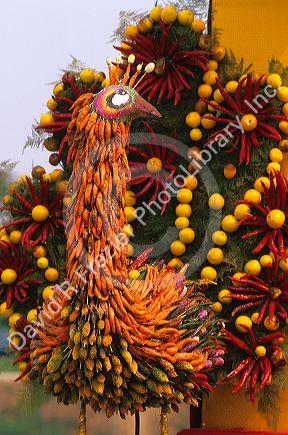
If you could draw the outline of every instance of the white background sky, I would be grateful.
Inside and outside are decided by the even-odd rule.
[[[51,0],[47,1],[31,0],[2,0],[0,8],[0,57],[1,61],[0,74],[1,91],[0,118],[0,140],[1,152],[0,161],[7,159],[20,162],[14,172],[17,176],[31,171],[32,164],[43,164],[48,169],[53,169],[47,162],[49,153],[41,150],[29,149],[22,156],[22,149],[27,137],[30,133],[33,120],[46,111],[45,104],[50,95],[52,87],[46,84],[56,80],[60,69],[67,66],[70,61],[70,54],[88,65],[100,70],[105,69],[105,60],[108,55],[114,55],[115,51],[108,42],[112,33],[117,26],[119,10],[149,10],[153,5],[153,0],[123,0],[119,1],[107,0],[102,1],[96,0]]]

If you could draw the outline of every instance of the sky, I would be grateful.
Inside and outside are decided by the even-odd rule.
[[[133,7],[130,0],[113,1],[85,0],[81,2],[74,0],[51,0],[47,1],[31,0],[1,1],[0,29],[1,69],[0,67],[1,98],[0,112],[1,150],[0,162],[7,159],[19,162],[14,172],[14,177],[31,172],[32,165],[41,164],[48,170],[54,169],[47,162],[50,153],[45,150],[27,149],[23,155],[22,150],[27,137],[31,132],[31,126],[35,119],[39,119],[40,114],[47,111],[45,104],[52,91],[52,86],[48,84],[57,80],[61,68],[65,68],[69,64],[71,55],[82,61],[88,66],[100,70],[105,70],[105,60],[107,56],[115,56],[115,51],[109,41],[111,35],[118,24],[119,10],[149,10],[153,5],[153,0],[133,0]]]

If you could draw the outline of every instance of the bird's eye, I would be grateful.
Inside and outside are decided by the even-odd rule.
[[[131,99],[130,95],[124,90],[120,89],[119,89],[116,91],[107,98],[107,104],[112,108],[118,109],[123,107],[130,103]]]
[[[120,89],[115,92],[119,95],[127,95],[127,92],[124,90],[122,89]]]

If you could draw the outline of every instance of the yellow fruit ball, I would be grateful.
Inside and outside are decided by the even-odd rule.
[[[194,112],[190,112],[186,117],[186,124],[191,128],[195,128],[199,126],[201,122],[201,117],[199,113],[195,111]]]
[[[213,104],[208,104],[208,106],[207,107],[210,112],[216,112],[216,108],[211,105]],[[217,104],[216,101],[212,100],[211,103]]]
[[[254,183],[254,190],[255,188],[258,192],[262,193],[264,192],[263,183],[268,189],[270,186],[270,182],[269,178],[265,177],[260,177],[256,179]]]
[[[204,21],[200,20],[202,19],[198,19],[194,21],[193,21],[191,25],[192,29],[195,33],[202,33],[205,29],[205,25]]]
[[[36,322],[37,322],[37,309],[31,309],[27,314],[27,320],[29,323]]]
[[[51,177],[49,173],[47,173],[43,174],[43,178],[42,176],[44,182],[49,183],[51,183]]]
[[[270,321],[269,316],[267,316],[264,320],[264,322],[263,323],[266,330],[273,332],[279,329],[280,323],[277,317],[275,315]]]
[[[122,232],[128,237],[132,237],[134,234],[132,226],[130,224],[126,224],[122,229]]]
[[[24,372],[22,371],[26,370],[27,366],[27,363],[23,361],[24,362],[21,362],[18,364],[18,368],[20,372]]]
[[[136,210],[135,208],[130,206],[126,206],[124,209],[124,211],[126,218],[128,222],[131,222],[135,220],[137,216],[136,214]]]
[[[231,179],[235,176],[237,171],[236,167],[232,164],[227,164],[224,168],[224,177],[227,179]]]
[[[194,241],[195,237],[195,233],[193,229],[191,228],[183,228],[185,229],[181,229],[179,233],[179,237],[180,241],[186,244],[192,243]]]
[[[252,328],[252,323],[251,319],[248,316],[242,315],[238,317],[237,317],[235,321],[235,326],[238,331],[242,333],[247,333],[248,331],[242,326],[245,326],[249,328]]]
[[[5,228],[1,228],[0,231],[0,237],[2,237],[6,235],[7,235],[7,233]]]
[[[179,217],[175,220],[175,224],[176,228],[181,229],[187,228],[189,226],[189,222],[188,218],[184,217]]]
[[[238,82],[233,80],[228,82],[227,83],[225,87],[225,90],[230,94],[234,94],[238,86]]]
[[[237,231],[238,227],[238,221],[234,215],[226,215],[222,220],[221,225],[224,231],[228,232],[229,233],[233,233]]]
[[[209,60],[206,65],[208,71],[216,71],[218,68],[218,62],[214,60]]]
[[[179,258],[175,258],[171,259],[168,263],[167,266],[176,270],[181,270],[183,268],[184,264]]]
[[[261,203],[262,197],[260,193],[255,189],[250,189],[246,191],[244,195],[244,200],[249,201],[253,203],[258,205]]]
[[[10,204],[13,200],[13,197],[10,195],[5,195],[2,199],[3,204],[6,205]]]
[[[185,183],[184,181],[185,187],[186,187],[192,191],[196,189],[198,185],[198,181],[196,177],[192,175],[188,175],[185,179]]]
[[[280,171],[281,169],[281,167],[279,163],[275,162],[272,162],[267,165],[266,170],[267,174],[269,175],[275,171]]]
[[[46,286],[43,291],[42,293],[42,297],[44,301],[46,301],[52,298],[54,294],[54,286]]]
[[[221,263],[222,263],[224,256],[223,251],[219,248],[213,248],[209,250],[207,255],[207,259],[209,263],[214,265],[218,265]]]
[[[223,60],[226,54],[226,50],[225,47],[220,44],[217,44],[212,47],[211,54],[213,59],[217,61],[219,61]]]
[[[193,142],[196,142],[201,140],[202,138],[202,133],[200,129],[196,128],[195,128],[190,131],[190,137]]]
[[[132,257],[134,253],[134,247],[130,244],[128,244],[127,247],[127,255],[128,257]]]
[[[65,207],[69,207],[71,205],[72,201],[72,197],[71,195],[68,195],[64,196],[63,200],[63,204]]]
[[[258,318],[259,316],[259,312],[255,312],[251,315],[251,319],[253,323],[257,323]]]
[[[93,82],[94,80],[95,74],[93,70],[91,69],[83,69],[80,73],[80,79],[82,83],[89,84]]]
[[[213,91],[211,85],[207,84],[201,84],[198,88],[198,94],[200,98],[204,98],[207,99],[212,95]]]
[[[217,122],[209,118],[209,115],[207,116],[204,115],[201,120],[201,124],[204,129],[213,129],[215,127],[216,123]]]
[[[45,126],[55,121],[54,120],[54,119],[52,114],[50,113],[42,113],[40,117],[40,121],[39,121],[41,126]]]
[[[55,190],[58,194],[62,194],[62,195],[66,193],[68,188],[68,181],[66,180],[60,180],[58,181],[57,181],[55,186]]]
[[[54,96],[57,96],[63,92],[64,88],[64,87],[63,83],[59,82],[61,83],[58,83],[54,86],[53,91]]]
[[[234,215],[238,221],[248,216],[251,212],[250,208],[248,205],[244,204],[241,204],[237,205],[234,211]]]
[[[140,21],[137,26],[140,33],[145,34],[149,32],[153,29],[153,23],[150,18],[146,17],[141,20]]]
[[[288,132],[288,122],[286,121],[280,121],[279,123],[279,127],[280,131],[286,134],[287,136]]]
[[[267,84],[273,88],[278,89],[282,84],[282,80],[280,76],[281,75],[275,74],[269,74],[267,78]]]
[[[19,244],[21,240],[22,234],[22,232],[17,230],[15,230],[10,233],[10,241],[14,244]]]
[[[8,235],[7,234],[3,236],[2,236],[0,240],[6,242],[8,242],[9,244],[10,240],[10,239]]]
[[[282,151],[278,148],[274,148],[270,150],[269,155],[270,160],[273,162],[281,163],[284,157]]]
[[[217,82],[218,76],[217,72],[215,71],[209,71],[209,70],[205,72],[203,76],[203,81],[204,83],[209,85],[213,85]]]
[[[244,269],[247,274],[252,274],[250,275],[258,276],[261,272],[261,265],[259,261],[255,259],[249,261],[245,264],[245,268]]]
[[[255,129],[257,126],[257,119],[255,115],[251,114],[246,114],[242,116],[241,120],[241,124],[244,130],[249,132],[255,130]]]
[[[177,241],[172,242],[170,248],[173,255],[177,257],[180,256],[181,256],[185,253],[186,247],[185,249],[185,244],[179,240],[175,240]]]
[[[32,210],[32,217],[35,222],[42,222],[46,221],[49,216],[49,211],[45,206],[41,205],[36,205]]]
[[[139,278],[140,274],[141,273],[137,270],[136,269],[129,271],[128,276],[131,280],[135,280],[135,279]]]
[[[17,274],[15,270],[8,268],[7,268],[3,270],[1,274],[1,279],[2,283],[6,285],[10,285],[14,283],[17,279]]]
[[[52,111],[55,111],[57,107],[57,103],[54,98],[49,98],[46,103],[47,108]]]
[[[49,264],[49,262],[47,258],[46,257],[42,257],[37,260],[37,264],[38,268],[43,270],[48,268]]]
[[[282,107],[282,111],[285,116],[288,116],[288,103],[285,103]]]
[[[219,211],[220,210],[224,207],[225,203],[223,196],[217,193],[215,193],[211,195],[208,201],[208,203],[209,207],[213,210]]]
[[[21,185],[25,185],[27,184],[27,180],[26,175],[21,175],[18,180],[18,184]]]
[[[58,149],[58,141],[52,136],[50,137],[45,139],[43,143],[45,148],[49,151],[52,152],[57,151]]]
[[[177,198],[180,203],[187,204],[192,201],[193,195],[192,191],[190,189],[186,188],[182,188],[178,190],[177,194]]]
[[[269,255],[262,255],[260,259],[260,263],[262,267],[271,267],[273,264],[273,258]]]
[[[151,174],[156,174],[160,172],[162,168],[162,162],[159,158],[155,157],[153,157],[149,159],[146,165],[147,167],[148,172],[153,173]]]
[[[125,37],[129,39],[132,39],[136,37],[139,32],[138,29],[138,27],[134,25],[128,25],[126,28],[125,33]]]
[[[16,313],[12,314],[9,318],[8,323],[9,321],[9,325],[11,328],[15,328],[17,322],[21,319],[21,315],[19,313]]]
[[[231,291],[227,289],[224,289],[219,292],[218,297],[219,302],[221,302],[223,304],[229,304],[231,303],[233,299],[230,297],[229,296],[231,295]]]
[[[266,220],[268,226],[273,229],[278,229],[282,227],[284,225],[285,221],[285,216],[284,212],[278,209],[272,209],[268,214]]]
[[[7,304],[8,303],[4,302],[2,304],[1,302],[0,309],[0,316],[4,318],[10,318],[8,317],[12,316],[13,312],[13,310],[11,306],[8,310],[7,305]]]
[[[132,191],[128,191],[130,190],[126,191],[124,199],[126,207],[127,206],[133,207],[136,203],[136,194]]]
[[[105,81],[106,76],[104,72],[95,72],[94,77],[94,81],[97,83],[102,83],[103,81],[104,79]]]
[[[280,86],[278,89],[277,96],[280,101],[286,103],[288,102],[288,87],[286,86]]]
[[[169,5],[165,7],[164,7],[161,12],[161,20],[164,24],[168,25],[173,23],[176,21],[177,17],[177,12],[174,6]]]
[[[192,212],[191,206],[188,204],[178,204],[175,209],[176,216],[179,217],[184,217],[189,218]]]
[[[161,16],[162,8],[159,6],[155,6],[150,12],[150,19],[154,21],[155,22],[159,22],[161,18]]]
[[[265,347],[263,346],[257,346],[255,350],[255,354],[259,357],[263,357],[265,356],[267,351]]]
[[[225,100],[221,93],[219,89],[216,89],[214,92],[213,97],[216,102],[217,103],[219,104],[225,101]]]
[[[217,277],[217,272],[213,267],[209,266],[205,266],[201,271],[201,279],[206,279],[212,281],[216,281]]]
[[[288,272],[288,260],[280,259],[279,264],[280,269],[284,272]]]
[[[244,273],[240,272],[236,272],[233,276],[233,278],[240,279],[245,275]],[[238,287],[236,286],[242,285],[238,282],[234,282],[233,280],[233,286]]]
[[[211,308],[214,312],[219,313],[222,311],[222,304],[220,302],[216,302],[212,304],[211,307]]]
[[[52,171],[50,175],[51,181],[52,183],[53,181],[53,183],[58,181],[62,179],[64,174],[64,171],[61,169],[56,169]]]
[[[101,86],[103,89],[110,86],[110,80],[107,78],[103,80],[101,84]]]
[[[183,10],[179,12],[178,13],[178,21],[181,25],[186,26],[190,26],[194,19],[194,15],[192,11],[188,10]]]
[[[214,243],[218,246],[223,246],[227,244],[227,242],[228,238],[226,233],[224,231],[218,230],[219,231],[215,231],[212,235],[212,239]]]
[[[50,282],[54,282],[58,280],[59,276],[59,272],[54,268],[47,268],[45,272],[45,276],[46,280]]]
[[[46,255],[46,251],[44,247],[40,245],[38,246],[36,246],[33,251],[33,256],[38,259],[42,257],[45,257]]]

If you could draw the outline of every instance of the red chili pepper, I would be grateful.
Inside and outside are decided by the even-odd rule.
[[[241,379],[240,380],[236,387],[232,390],[233,395],[234,394],[236,393],[242,388],[249,377],[256,364],[256,360],[252,360],[244,370],[242,373]]]
[[[243,360],[229,373],[226,378],[228,380],[230,380],[240,374],[251,361],[251,357],[249,357]]]
[[[149,255],[153,252],[153,248],[149,248],[142,252],[142,254],[130,265],[129,270],[137,269],[140,266],[148,259]]]

